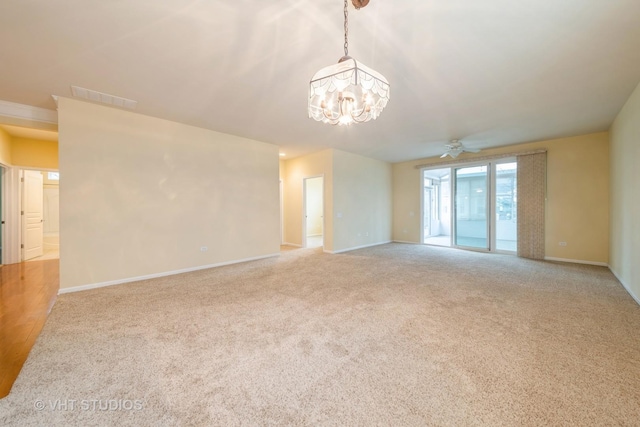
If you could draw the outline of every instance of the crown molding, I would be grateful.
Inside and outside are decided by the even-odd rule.
[[[21,126],[52,130],[57,130],[58,118],[57,111],[21,104],[0,100],[0,123]]]

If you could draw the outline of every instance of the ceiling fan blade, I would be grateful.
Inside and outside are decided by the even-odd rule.
[[[465,148],[464,151],[472,153],[477,153],[481,151],[480,149],[471,149]]]
[[[441,155],[440,158],[445,158],[448,154],[449,156],[449,153],[445,153]]]

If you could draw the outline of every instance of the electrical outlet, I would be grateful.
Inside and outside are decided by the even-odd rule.
[[[559,246],[567,246],[567,242],[559,242]]]
[[[202,246],[200,249],[201,252],[206,252],[208,251],[208,247],[206,246]]]

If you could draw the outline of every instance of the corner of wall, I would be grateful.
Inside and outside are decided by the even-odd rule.
[[[334,150],[334,192],[335,234],[333,251],[337,253],[342,251],[384,243],[391,241],[392,235],[392,168],[388,162],[338,150]]]
[[[640,227],[634,227],[640,215],[640,192],[636,183],[640,182],[640,170],[637,166],[640,153],[640,82],[616,117],[611,127],[609,136],[610,184],[609,233],[610,234],[609,261],[610,269],[635,300],[640,303],[640,266],[637,262],[640,257]]]
[[[283,183],[284,203],[283,215],[284,241],[297,246],[302,246],[303,212],[303,182],[304,178],[323,175],[324,179],[324,246],[326,250],[333,251],[333,170],[334,158],[332,148],[320,151],[284,161]]]

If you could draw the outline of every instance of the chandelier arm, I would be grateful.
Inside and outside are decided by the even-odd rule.
[[[368,119],[368,117],[366,116],[361,120],[359,120],[361,116],[361,115],[353,117],[352,118],[355,123],[363,123],[367,121]]]
[[[353,119],[357,121],[356,119],[361,117],[361,116],[367,112],[367,110],[366,105],[360,109],[360,113],[358,114],[357,115],[352,113],[350,114]]]
[[[323,109],[323,115],[328,123],[334,125],[338,124],[340,117],[336,118],[333,118],[333,115],[328,115],[326,109]]]
[[[332,117],[332,115],[327,114],[327,109],[323,108],[322,111],[323,111],[323,115],[326,119],[331,120],[335,120]]]
[[[338,117],[334,119],[333,112],[329,108],[321,107],[322,108],[323,116],[332,124],[337,124],[342,114],[341,98],[339,98],[339,102],[340,106],[339,109],[340,113]]]

